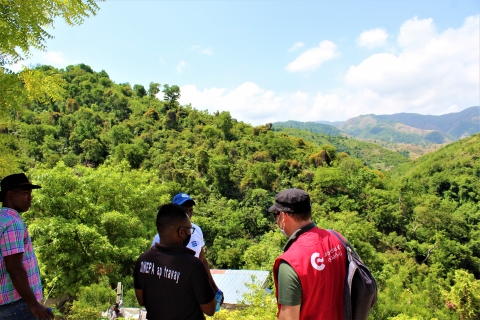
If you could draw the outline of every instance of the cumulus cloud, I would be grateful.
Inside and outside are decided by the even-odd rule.
[[[302,42],[296,42],[293,46],[288,49],[289,52],[295,51],[303,47],[304,47],[304,43]]]
[[[311,71],[317,69],[321,64],[338,56],[339,54],[337,51],[336,45],[332,42],[327,40],[323,40],[319,46],[308,50],[303,53],[299,56],[293,61],[287,65],[286,70],[292,72],[300,72]]]
[[[176,69],[178,73],[182,73],[183,69],[188,65],[183,59],[182,61],[178,62]]]
[[[361,33],[358,39],[357,40],[357,44],[362,47],[365,47],[370,49],[378,47],[381,47],[385,45],[387,41],[388,35],[385,29],[379,28],[376,29],[368,30]]]
[[[408,20],[402,24],[397,40],[398,44],[402,47],[415,46],[421,46],[426,44],[431,41],[434,37],[438,36],[435,26],[431,18],[427,19],[423,19],[419,20],[416,16],[412,19]]]
[[[309,115],[308,94],[300,91],[288,94],[278,94],[273,91],[264,89],[252,82],[246,82],[233,89],[229,90],[222,88],[211,88],[200,90],[194,85],[186,85],[181,88],[182,95],[180,101],[183,104],[192,103],[192,107],[201,110],[207,110],[212,113],[218,110],[223,111],[229,111],[233,118],[256,125],[264,124],[269,122],[282,121],[298,118],[298,114],[304,113],[303,119],[309,122]]]
[[[463,26],[457,29],[448,29],[439,34],[431,18],[420,20],[416,17],[402,24],[397,41],[400,50],[398,54],[386,53],[375,54],[364,60],[358,65],[350,67],[345,76],[346,85],[360,92],[372,92],[378,96],[377,103],[370,106],[385,111],[384,102],[391,107],[389,113],[402,111],[440,114],[454,104],[461,105],[468,107],[478,103],[479,93],[479,79],[478,75],[480,71],[478,55],[480,51],[479,39],[479,15],[466,18]]]
[[[292,120],[305,121],[328,120],[332,121],[343,120],[363,114],[389,114],[403,112],[410,112],[435,115],[459,111],[477,104],[480,98],[480,63],[478,57],[480,51],[479,36],[480,24],[480,14],[466,18],[462,26],[456,29],[450,28],[439,32],[431,19],[412,18],[401,25],[392,51],[374,54],[345,71],[344,78],[345,87],[313,93],[300,92],[276,92],[263,88],[253,82],[246,82],[233,89],[219,88],[209,88],[201,90],[192,85],[182,87],[181,104],[191,103],[194,108],[211,112],[227,110],[237,119],[256,125],[270,122]]]

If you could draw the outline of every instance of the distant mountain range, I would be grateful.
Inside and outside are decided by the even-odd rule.
[[[407,143],[415,145],[433,143],[440,144],[452,142],[464,137],[469,136],[480,131],[480,107],[477,106],[468,108],[460,112],[447,114],[438,116],[409,113],[403,113],[388,115],[364,115],[349,119],[338,126],[341,131],[350,135],[364,139],[376,139],[388,142],[399,143]]]
[[[283,127],[300,129],[322,134],[337,135],[346,134],[362,140],[374,141],[378,140],[389,143],[400,144],[407,144],[421,146],[449,143],[471,135],[480,132],[480,106],[474,106],[457,113],[452,113],[438,116],[430,115],[423,115],[412,113],[403,113],[388,115],[376,115],[372,114],[355,117],[343,122],[330,122],[326,121],[308,122],[289,121],[273,123],[273,127]]]

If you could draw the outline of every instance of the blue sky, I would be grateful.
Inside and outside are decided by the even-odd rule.
[[[70,64],[85,63],[97,71],[105,70],[115,82],[148,85],[150,81],[180,85],[182,94],[181,104],[191,103],[194,108],[211,112],[227,110],[237,119],[256,125],[270,122],[291,120],[308,121],[327,120],[332,121],[343,120],[363,114],[388,114],[402,112],[412,112],[424,114],[441,114],[460,111],[468,107],[480,104],[480,50],[480,1],[405,0],[341,1],[107,1],[100,4],[100,11],[80,26],[70,27],[59,21],[51,32],[55,38],[47,41],[47,52],[34,52],[27,64],[48,64],[61,68]]]

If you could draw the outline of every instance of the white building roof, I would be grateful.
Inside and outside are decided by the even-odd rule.
[[[244,298],[244,294],[250,292],[251,290],[247,285],[254,283],[259,285],[263,288],[266,288],[269,271],[253,270],[230,270],[210,269],[211,273],[214,280],[219,289],[223,291],[224,295],[224,303],[234,305],[240,304]]]

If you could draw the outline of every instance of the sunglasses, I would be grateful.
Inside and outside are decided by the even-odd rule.
[[[273,211],[272,213],[275,219],[276,220],[278,216],[279,216],[281,212],[277,211]]]
[[[193,234],[195,230],[195,228],[193,227],[186,227],[180,226],[178,230],[182,229],[180,228],[185,228],[190,229],[190,234]]]

